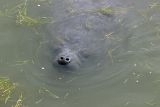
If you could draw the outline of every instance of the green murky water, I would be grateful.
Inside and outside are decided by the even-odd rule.
[[[64,0],[31,0],[25,1],[21,0],[1,0],[0,5],[0,77],[8,77],[16,86],[16,91],[11,95],[6,104],[5,105],[4,100],[0,101],[0,107],[11,107],[15,105],[20,95],[23,95],[23,106],[17,106],[20,107],[159,107],[160,105],[159,101],[160,97],[160,73],[159,69],[160,57],[160,0],[96,0],[68,0],[67,2]],[[113,39],[113,42],[116,46],[107,50],[106,57],[110,58],[105,62],[97,64],[85,69],[80,69],[78,73],[72,74],[60,73],[57,69],[53,67],[49,59],[51,55],[46,44],[48,43],[47,34],[44,28],[44,24],[32,23],[37,26],[29,26],[21,20],[17,19],[19,9],[24,2],[27,10],[27,16],[36,20],[40,18],[53,18],[54,22],[62,20],[67,17],[102,7],[110,6],[116,9],[116,18],[117,22],[127,29],[120,31],[116,34],[106,35],[107,39]],[[125,43],[121,37],[128,37],[126,42]],[[117,37],[118,34],[118,39],[113,37]],[[20,5],[20,7],[15,6]]]

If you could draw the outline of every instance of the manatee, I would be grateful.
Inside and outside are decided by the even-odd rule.
[[[83,68],[91,66],[94,67],[98,66],[98,64],[103,63],[104,59],[106,59],[108,49],[112,47],[113,49],[112,44],[113,46],[112,40],[107,38],[106,35],[110,33],[116,33],[118,28],[120,27],[116,20],[115,20],[114,16],[110,15],[108,16],[97,13],[83,13],[81,14],[65,18],[63,20],[59,21],[56,22],[47,26],[47,31],[49,36],[51,53],[52,57],[51,60],[53,64],[54,67],[62,68],[66,70],[76,70],[79,68]]]
[[[49,45],[51,52],[50,59],[53,66],[59,69],[59,68],[65,70],[77,70],[80,68],[95,67],[101,64],[108,63],[106,62],[111,62],[111,58],[108,58],[108,53],[109,49],[111,49],[115,48],[115,42],[119,42],[116,39],[120,37],[118,33],[122,27],[117,17],[119,15],[111,14],[113,13],[104,14],[97,11],[99,9],[108,7],[109,8],[113,8],[120,4],[119,2],[111,0],[76,0],[64,0],[60,1],[58,0],[54,0],[51,9],[53,16],[55,22],[47,25],[47,27],[45,27],[49,41]],[[111,34],[112,37],[107,37],[108,34]]]

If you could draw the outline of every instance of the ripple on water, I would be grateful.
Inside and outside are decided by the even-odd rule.
[[[107,84],[111,84],[115,81],[119,81],[120,78],[126,74],[129,68],[128,64],[124,65],[123,63],[119,65],[119,63],[116,57],[125,51],[127,38],[130,35],[125,35],[127,31],[123,29],[121,25],[121,29],[119,23],[112,21],[114,20],[106,19],[110,21],[105,22],[106,16],[95,16],[95,14],[86,15],[84,14],[79,16],[73,17],[64,21],[55,23],[55,27],[48,28],[49,30],[50,37],[43,41],[40,46],[37,50],[37,56],[36,61],[38,64],[36,69],[26,74],[29,79],[34,79],[31,81],[36,81],[35,84],[45,84],[51,86],[55,88],[66,89],[66,87],[79,88],[91,88]],[[56,47],[55,45],[68,41],[69,40],[64,39],[68,33],[71,38],[72,34],[77,34],[80,38],[78,36],[79,41],[86,41],[81,43],[77,46],[77,42],[75,46],[73,40],[75,39],[68,39],[73,42],[68,42],[73,44],[71,45],[67,45],[75,48],[72,49],[82,48],[86,48],[92,51],[88,54],[94,54],[94,57],[86,57],[87,60],[82,61],[78,69],[68,70],[68,68],[61,66],[54,66],[52,61],[56,55],[52,49]],[[95,24],[97,20],[102,23],[95,25],[91,26],[91,30],[84,28],[83,24],[87,22],[92,22],[89,24]],[[58,35],[60,36],[58,38],[53,36]],[[82,25],[79,26],[80,21]],[[78,32],[76,27],[78,26]],[[99,29],[94,29],[94,27]],[[83,36],[82,33],[80,33],[83,32]]]

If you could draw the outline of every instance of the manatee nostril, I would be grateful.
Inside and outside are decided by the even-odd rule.
[[[61,57],[59,58],[62,60],[65,58]]]
[[[66,61],[70,61],[70,59],[68,58],[66,58]]]
[[[62,56],[60,57],[59,58],[57,61],[58,64],[62,65],[66,65],[70,63],[70,58]]]

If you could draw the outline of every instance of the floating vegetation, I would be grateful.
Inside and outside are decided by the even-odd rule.
[[[71,16],[74,15],[79,15],[85,13],[99,13],[103,15],[110,16],[117,14],[126,14],[128,10],[128,8],[119,8],[107,7],[104,7],[96,9],[80,10],[78,11],[71,8],[67,11],[69,11]]]
[[[53,22],[53,18],[52,17],[48,17],[32,18],[32,17],[28,15],[27,6],[27,0],[24,1],[26,2],[23,2],[10,9],[6,8],[8,9],[0,10],[0,16],[7,17],[11,18],[16,19],[16,23],[20,25],[22,25],[30,27],[36,26],[47,23],[51,23]],[[44,1],[46,0],[42,0]]]
[[[7,9],[3,11],[1,9],[0,11],[0,16],[3,17],[9,17],[8,10]]]
[[[0,10],[0,16],[12,18],[16,17],[15,16],[18,12],[19,7],[23,6],[24,4],[24,2],[22,2],[20,3],[15,6],[11,7],[7,6],[4,10]]]
[[[124,8],[116,8],[114,9],[110,7],[105,7],[97,9],[97,13],[98,12],[104,15],[108,15],[119,14],[123,14],[127,12],[128,11]]]
[[[11,66],[19,66],[27,64],[34,64],[34,60],[32,59],[28,59],[26,60],[20,60],[16,61],[16,63]]]
[[[23,98],[22,93],[19,97],[19,98],[16,103],[15,106],[11,106],[14,107],[23,107]]]
[[[0,78],[0,99],[1,101],[5,101],[5,105],[13,93],[15,89],[16,85],[15,87],[15,84],[10,81],[9,78],[1,77]]]
[[[152,100],[151,100],[147,102],[145,102],[145,104],[151,107],[153,107],[157,105],[157,104],[154,100],[153,98]]]
[[[156,2],[152,3],[148,6],[151,8],[159,8],[160,10],[160,3]]]
[[[22,94],[20,95],[17,101],[15,101],[12,97],[15,95],[16,91],[16,84],[12,82],[11,81],[9,78],[5,77],[0,77],[0,100],[2,103],[3,101],[5,105],[8,101],[9,102],[13,104],[14,101],[15,105],[14,106],[12,105],[11,107],[23,107],[23,98]]]
[[[57,99],[61,98],[49,90],[45,88],[40,88],[39,91],[40,94],[46,94],[51,97]]]
[[[113,50],[111,48],[109,51],[108,49],[108,54],[113,65],[114,62],[112,54]]]
[[[154,2],[152,2],[148,5],[149,6],[144,9],[138,10],[137,11],[143,18],[149,22],[154,22],[152,21],[154,16],[155,14],[155,16],[159,14],[160,8],[160,3],[156,2],[152,1]],[[152,24],[154,23],[149,23]],[[154,15],[153,16],[153,14],[154,14]]]
[[[20,6],[18,10],[18,12],[16,16],[16,23],[21,25],[30,26],[28,27],[35,26],[47,23],[53,20],[52,19],[52,18],[43,17],[38,19],[30,17],[27,13],[27,0],[26,1],[24,4],[25,5]]]
[[[103,7],[105,8],[101,8],[96,11],[104,15],[111,15],[115,12],[114,11],[112,8],[108,7]]]
[[[32,3],[38,4],[41,3],[48,4],[48,5],[52,3],[52,1],[50,0],[31,0],[34,2]],[[39,5],[37,5],[37,6],[38,6]]]

